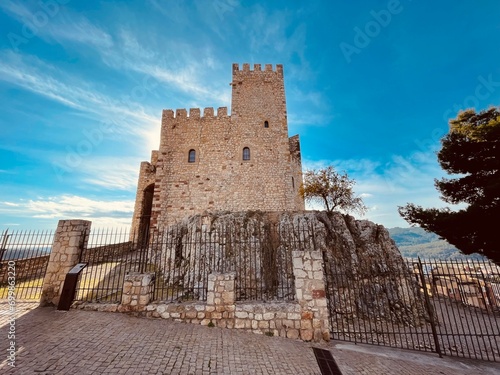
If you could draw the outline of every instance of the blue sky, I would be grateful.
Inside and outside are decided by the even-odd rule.
[[[159,147],[161,109],[230,106],[231,63],[284,64],[290,135],[300,134],[304,168],[313,168],[332,164],[356,180],[355,192],[362,195],[369,210],[365,218],[389,227],[408,226],[397,214],[397,206],[412,202],[425,206],[443,206],[432,180],[444,174],[435,160],[440,138],[448,131],[448,120],[465,108],[484,109],[500,103],[500,2],[492,0],[466,1],[391,0],[387,1],[288,1],[200,0],[98,1],[54,0],[19,1],[3,0],[0,4],[0,205],[0,228],[55,228],[58,219],[85,218],[93,221],[95,226],[126,226],[130,224],[140,161],[149,159],[151,150]]]

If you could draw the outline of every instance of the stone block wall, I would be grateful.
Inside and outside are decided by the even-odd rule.
[[[41,277],[37,275],[43,275],[48,263],[49,259],[49,255],[45,255],[38,257],[27,258],[21,259],[16,259],[16,280],[19,281],[26,280],[39,277]],[[8,279],[9,275],[7,271],[8,269],[8,264],[10,260],[3,260],[0,264],[0,283],[6,283]]]
[[[321,251],[293,251],[293,269],[295,278],[296,294],[297,300],[301,308],[300,338],[307,341],[314,339],[316,341],[325,340],[329,340],[330,330],[328,305],[327,307],[326,291],[324,279],[323,260]]]
[[[125,276],[122,292],[122,301],[118,310],[121,312],[136,311],[144,311],[151,300],[153,296],[154,289],[155,275],[154,273],[148,273],[144,274],[133,272]]]
[[[154,274],[144,274],[134,273],[127,275],[123,288],[122,303],[116,308],[102,303],[94,307],[98,310],[109,311],[131,312],[135,314],[201,325],[235,329],[241,329],[259,334],[263,334],[307,341],[329,341],[329,322],[321,255],[321,251],[293,251],[293,261],[296,290],[296,302],[265,302],[255,301],[235,302],[235,273],[213,273],[208,276],[207,302],[170,303],[156,302],[150,303],[154,285]],[[87,303],[78,308],[91,309]]]
[[[132,218],[132,225],[130,235],[130,241],[138,242],[138,241],[142,240],[143,233],[149,229],[149,219],[151,215],[152,205],[152,201],[148,202],[152,199],[150,189],[154,195],[154,185],[156,178],[156,166],[158,159],[158,151],[153,150],[151,154],[151,161],[149,162],[145,161],[141,162],[140,166],[133,217]]]
[[[81,220],[60,220],[54,237],[52,249],[43,284],[42,293],[40,304],[42,306],[58,305],[66,275],[78,262],[81,252],[86,248],[91,225],[91,221]]]
[[[242,70],[237,63],[232,66],[232,98],[231,115],[225,107],[213,108],[164,110],[162,114],[159,150],[154,152],[150,163],[141,163],[132,228],[140,233],[141,217],[152,202],[151,228],[162,228],[192,215],[214,210],[231,211],[262,210],[287,211],[305,210],[304,201],[298,194],[302,176],[299,137],[288,138],[287,112],[282,65],[265,65],[255,64],[252,71],[249,64],[243,64]],[[148,195],[146,189],[154,185],[153,201],[146,202]],[[250,150],[250,160],[244,160],[242,153],[247,146]],[[190,163],[188,156],[191,150],[195,151],[196,158]]]

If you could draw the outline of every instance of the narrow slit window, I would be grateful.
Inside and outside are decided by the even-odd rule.
[[[190,163],[194,163],[196,160],[196,151],[193,149],[192,148],[189,152],[188,157],[188,162]]]
[[[264,122],[264,126],[265,128],[269,128],[269,122],[267,120]]]
[[[295,188],[295,184],[294,177],[292,177],[292,188],[294,189]]]
[[[243,148],[243,160],[250,160],[250,149],[248,147],[244,147],[246,148]]]

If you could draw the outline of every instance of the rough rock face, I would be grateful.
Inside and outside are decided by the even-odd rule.
[[[214,213],[193,216],[160,232],[163,237],[161,246],[154,246],[149,257],[164,271],[165,281],[173,285],[194,286],[193,290],[203,290],[195,287],[201,284],[208,273],[237,271],[237,300],[257,299],[270,300],[290,299],[294,297],[291,250],[322,250],[330,310],[339,316],[341,321],[348,321],[354,318],[387,319],[405,324],[416,325],[425,317],[421,296],[413,274],[406,264],[395,244],[384,227],[365,220],[357,220],[347,215],[314,211],[300,212],[248,212]],[[198,293],[197,298],[205,297]]]

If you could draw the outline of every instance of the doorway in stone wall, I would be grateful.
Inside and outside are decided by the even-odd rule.
[[[142,204],[141,211],[142,214],[140,218],[139,228],[138,239],[139,244],[147,244],[149,239],[149,231],[153,200],[154,190],[154,184],[151,184],[144,189],[143,194]]]

